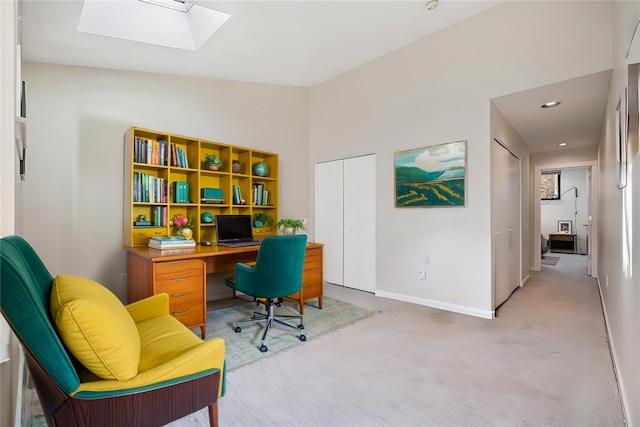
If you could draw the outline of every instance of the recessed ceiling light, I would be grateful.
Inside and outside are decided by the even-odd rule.
[[[559,101],[551,101],[542,105],[541,108],[552,108],[557,106],[561,104],[561,102]]]
[[[425,8],[430,11],[435,9],[437,8],[439,4],[439,0],[430,0],[425,4]]]
[[[570,144],[566,142],[562,142],[557,144],[559,148],[560,147],[564,147],[569,145]]]

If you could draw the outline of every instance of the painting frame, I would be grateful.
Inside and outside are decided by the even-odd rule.
[[[459,140],[450,142],[394,152],[394,184],[395,192],[394,196],[396,208],[415,207],[466,207],[467,140]]]
[[[573,234],[572,229],[572,221],[570,220],[558,220],[558,229],[557,233],[560,234]]]

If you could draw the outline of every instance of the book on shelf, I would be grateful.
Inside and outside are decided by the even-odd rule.
[[[182,181],[174,181],[172,184],[172,193],[174,203],[189,203],[189,183]]]
[[[162,140],[155,140],[138,137],[134,137],[134,162],[155,165],[161,165],[166,166],[167,150],[167,142]]]
[[[239,185],[233,185],[233,204],[240,205],[241,205],[245,204],[245,200],[242,197],[241,190]]]

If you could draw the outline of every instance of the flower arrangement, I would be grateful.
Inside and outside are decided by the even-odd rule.
[[[173,225],[174,226],[178,228],[178,233],[181,234],[182,230],[186,228],[190,228],[189,229],[193,227],[193,218],[189,218],[187,219],[184,215],[180,214],[178,214],[173,217],[172,221]]]

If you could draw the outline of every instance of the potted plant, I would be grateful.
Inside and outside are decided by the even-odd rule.
[[[214,154],[206,154],[205,156],[204,165],[205,169],[217,171],[222,165],[222,163],[218,156]]]
[[[284,218],[279,220],[277,224],[278,228],[283,234],[287,235],[291,235],[296,234],[297,229],[304,230],[304,224],[302,220],[298,219]]]
[[[256,227],[260,227],[263,225],[273,226],[275,224],[275,220],[269,213],[265,212],[258,212],[253,215],[254,224]]]

